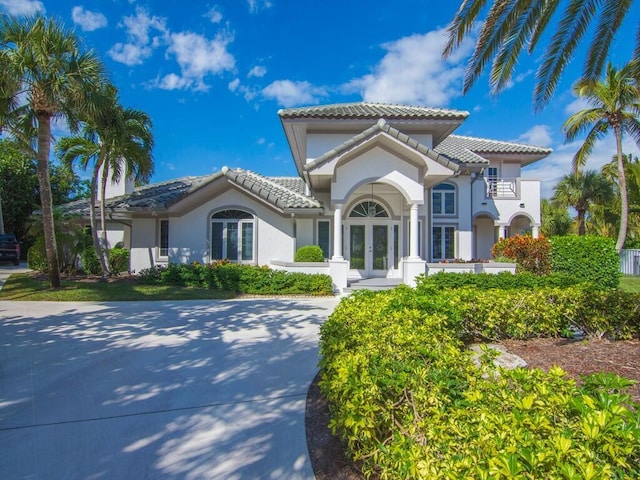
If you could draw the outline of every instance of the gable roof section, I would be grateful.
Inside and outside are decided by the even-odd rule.
[[[295,177],[266,177],[247,170],[239,169],[230,169],[223,167],[222,171],[212,175],[197,177],[184,177],[154,184],[137,187],[132,193],[112,198],[106,200],[106,209],[111,212],[130,212],[163,211],[204,187],[221,178],[225,178],[242,190],[260,198],[269,204],[281,210],[318,209],[322,208],[321,203],[313,197],[305,194],[305,185],[302,179]],[[87,198],[65,204],[60,207],[61,212],[89,216],[90,203]]]
[[[395,128],[390,126],[384,119],[381,119],[372,126],[338,146],[332,149],[303,166],[306,171],[312,170],[335,157],[344,153],[357,146],[362,144],[377,134],[381,132],[385,133],[418,152],[428,157],[446,167],[454,171],[458,171],[458,166],[455,162],[420,143],[416,140],[401,132]]]
[[[464,111],[424,107],[398,105],[378,103],[358,102],[354,103],[345,103],[285,109],[278,110],[278,115],[282,118],[292,119],[297,118],[339,119],[364,119],[368,118],[375,119],[383,117],[388,120],[394,120],[409,119],[413,120],[440,119],[454,119],[463,120],[468,117],[469,112]]]
[[[523,165],[545,157],[551,153],[552,149],[511,142],[500,141],[488,139],[456,135],[450,135],[439,144],[435,149],[438,152],[461,163],[470,164],[489,164],[488,160],[481,155],[486,154],[511,154],[531,156],[530,162],[523,163]]]

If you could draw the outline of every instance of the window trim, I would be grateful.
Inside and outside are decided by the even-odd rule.
[[[321,247],[320,242],[320,224],[325,222],[328,226],[327,251],[324,259],[330,259],[333,253],[332,228],[332,224],[331,220],[327,219],[319,219],[316,221],[315,238],[315,244]]]
[[[458,190],[457,185],[451,182],[443,182],[431,188],[431,211],[433,216],[438,217],[456,217],[458,213]],[[440,195],[440,212],[435,212],[435,196]],[[445,213],[446,206],[451,203],[453,206],[453,213]],[[453,199],[451,202],[445,202],[447,192],[453,194]],[[438,189],[438,187],[446,186],[444,185],[452,187],[451,189]]]
[[[432,261],[436,262],[448,260],[453,260],[456,258],[457,250],[457,241],[458,225],[454,224],[434,224],[431,228],[431,247],[430,256]],[[445,235],[445,228],[453,228],[453,257],[448,257],[442,255],[446,250],[445,241],[444,243]],[[434,254],[435,242],[435,237],[434,230],[440,228],[443,241],[441,245],[440,252],[440,256],[436,257]]]

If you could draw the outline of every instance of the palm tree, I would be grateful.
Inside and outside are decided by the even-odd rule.
[[[616,247],[619,252],[625,243],[628,221],[628,199],[622,143],[623,134],[628,134],[640,145],[640,138],[640,93],[634,75],[635,63],[631,62],[619,70],[608,63],[604,80],[582,79],[575,83],[573,90],[578,97],[586,99],[591,106],[572,115],[563,125],[567,142],[572,141],[579,135],[586,134],[585,140],[574,156],[573,165],[575,171],[585,164],[596,142],[613,129],[616,142],[618,180],[621,209],[620,216],[620,225]]]
[[[595,171],[586,171],[584,172],[576,172],[569,175],[565,175],[555,187],[554,190],[553,202],[558,206],[563,207],[572,207],[577,211],[578,235],[585,235],[585,218],[593,203],[601,204],[609,202],[613,197],[613,189],[612,184],[601,175]]]
[[[93,170],[91,182],[90,213],[93,241],[104,275],[109,276],[105,200],[107,181],[118,182],[125,176],[140,182],[147,182],[154,170],[152,156],[153,141],[150,118],[143,112],[121,106],[117,94],[117,90],[112,86],[107,86],[102,94],[103,103],[101,108],[84,126],[82,135],[61,138],[56,147],[57,154],[65,164],[70,166],[77,160],[85,171],[92,162]],[[98,196],[100,190],[100,229],[102,233],[102,240],[98,237],[95,213]]]
[[[566,207],[564,206],[559,206],[547,199],[541,199],[541,222],[540,233],[546,237],[567,235],[570,232],[572,224],[572,220]]]
[[[1,16],[0,22],[0,64],[2,68],[0,86],[0,98],[22,99],[24,108],[32,113],[37,129],[37,171],[39,183],[47,261],[51,286],[57,289],[60,285],[60,276],[54,229],[51,186],[49,175],[49,158],[51,143],[51,119],[64,119],[72,130],[77,128],[80,117],[94,105],[92,92],[103,82],[103,65],[92,51],[83,51],[78,37],[55,20],[38,17],[19,20],[10,16]],[[14,134],[20,127],[10,123],[7,128]],[[4,86],[20,84],[20,90],[10,89],[6,91]],[[0,115],[7,113],[0,111]]]
[[[560,6],[560,0],[523,0],[511,1],[463,0],[448,29],[448,40],[443,53],[444,58],[452,55],[474,28],[477,20],[487,3],[491,4],[475,45],[475,49],[467,66],[463,88],[465,94],[491,60],[490,83],[493,93],[499,93],[509,84],[518,59],[523,49],[529,54],[533,53]],[[601,71],[616,33],[632,8],[635,0],[572,0],[566,2],[556,30],[552,35],[536,75],[536,84],[534,88],[534,105],[538,110],[545,106],[553,95],[563,71],[572,58],[589,26],[594,24],[593,34],[585,59],[582,75],[586,78],[597,78]],[[640,24],[636,38],[635,59],[640,59]]]

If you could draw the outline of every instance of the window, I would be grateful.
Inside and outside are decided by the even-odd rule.
[[[168,257],[169,241],[169,220],[160,220],[160,242],[159,257]]]
[[[486,171],[487,187],[487,197],[493,197],[497,196],[498,178],[498,167],[488,167]]]
[[[433,188],[432,193],[432,210],[434,215],[455,215],[456,211],[455,207],[456,201],[456,194],[455,185],[444,183]]]
[[[455,259],[455,226],[434,226],[432,230],[432,259],[434,260]]]
[[[215,213],[212,217],[211,232],[211,260],[227,259],[236,262],[251,262],[254,258],[254,220],[253,216],[246,212],[238,210],[227,210]]]
[[[317,245],[321,248],[323,252],[324,258],[330,258],[330,222],[326,220],[322,220],[317,222]]]
[[[387,212],[382,205],[372,201],[365,201],[355,206],[350,213],[348,217],[352,218],[375,217],[379,218],[384,217],[384,218],[389,217]]]

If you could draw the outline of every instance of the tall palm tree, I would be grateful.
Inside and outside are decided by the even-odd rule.
[[[568,0],[564,2],[557,0],[515,0],[511,1],[495,0],[463,0],[448,29],[448,41],[442,54],[446,57],[450,56],[470,34],[485,6],[491,4],[483,23],[473,53],[467,66],[463,88],[465,94],[491,61],[490,84],[494,93],[499,93],[509,84],[519,56],[524,48],[529,55],[534,52],[556,12],[564,5],[564,9],[543,56],[543,60],[536,73],[536,84],[534,88],[534,106],[539,109],[545,106],[553,95],[561,76],[589,27],[594,24],[593,33],[585,59],[582,75],[586,78],[597,78],[602,70],[615,35],[632,8],[635,0]],[[640,59],[640,24],[636,36],[635,59]]]
[[[151,120],[144,112],[129,108],[124,108],[119,102],[116,88],[107,85],[102,94],[103,104],[99,111],[84,125],[82,135],[61,138],[56,147],[57,154],[65,164],[71,166],[76,160],[85,171],[92,164],[93,171],[91,180],[90,213],[93,241],[104,275],[109,275],[105,199],[105,194],[108,181],[119,182],[125,177],[141,182],[146,182],[153,173],[154,167],[152,158],[153,138],[151,130]],[[98,197],[100,191],[100,228],[103,239],[99,239],[95,214]]]
[[[634,70],[636,66],[633,61],[618,70],[610,62],[607,66],[604,80],[582,79],[574,84],[573,91],[579,97],[587,100],[591,107],[580,111],[571,116],[564,125],[566,141],[572,141],[579,135],[586,134],[585,140],[574,156],[573,164],[575,172],[585,164],[596,142],[612,130],[616,141],[618,180],[621,210],[620,215],[620,225],[616,247],[619,252],[622,248],[626,237],[628,221],[628,199],[622,143],[623,134],[628,134],[640,145],[640,91],[636,82]]]
[[[7,98],[7,92],[14,99],[22,99],[22,106],[32,112],[37,128],[37,173],[39,181],[47,261],[51,286],[57,289],[60,285],[60,276],[54,230],[51,185],[49,175],[49,157],[51,145],[51,119],[64,119],[72,130],[77,128],[80,117],[94,105],[92,92],[104,81],[103,65],[92,51],[84,51],[77,36],[57,21],[40,17],[21,19],[3,15],[0,19],[0,53],[2,70],[0,75],[4,80],[0,82],[0,90],[7,85],[20,84],[19,91],[0,91],[1,98]],[[16,125],[9,125],[7,130],[18,129]]]
[[[569,175],[565,175],[555,187],[554,190],[553,202],[557,205],[563,207],[573,207],[577,213],[578,235],[585,235],[585,218],[593,203],[601,204],[609,202],[614,197],[612,184],[596,171],[586,171],[584,172],[576,172]]]

